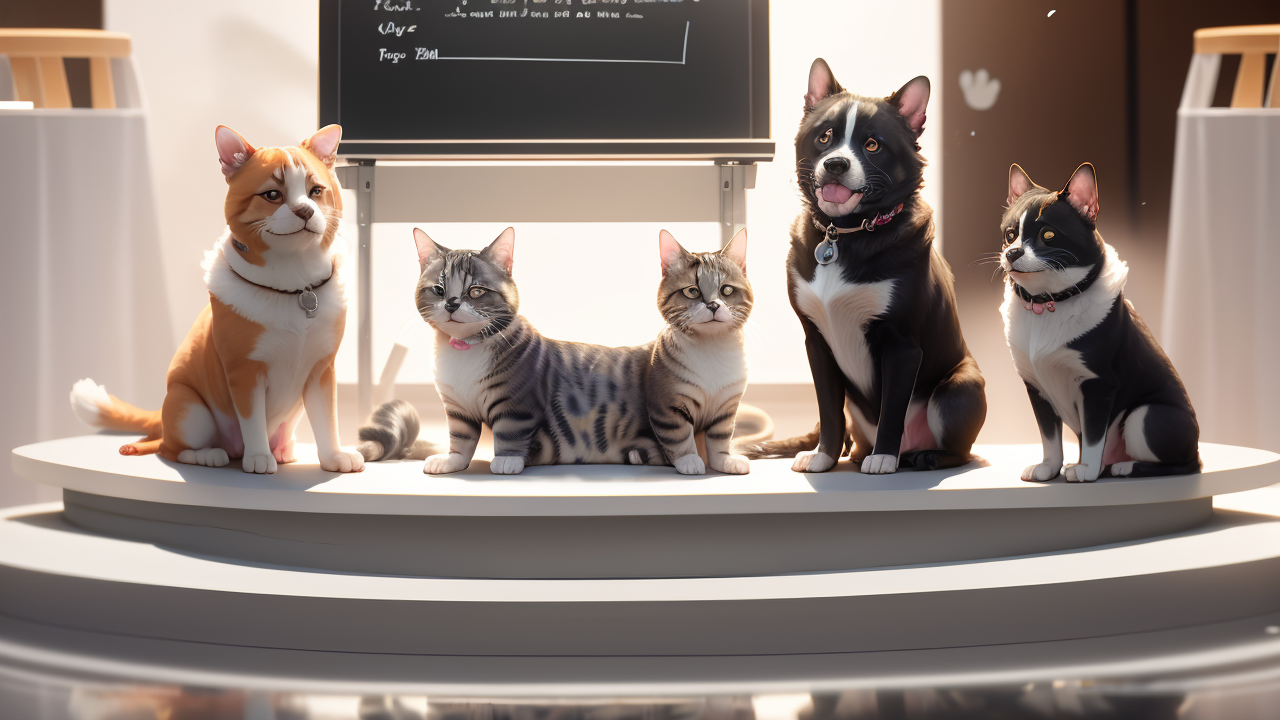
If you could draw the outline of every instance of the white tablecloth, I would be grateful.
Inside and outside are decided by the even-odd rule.
[[[1280,109],[1209,108],[1217,75],[1220,55],[1195,55],[1178,114],[1176,153],[1172,193],[1163,332],[1163,344],[1185,383],[1200,422],[1203,440],[1261,447],[1280,451],[1280,220]]]
[[[168,313],[143,109],[0,111],[0,245],[4,276],[0,284],[0,486],[0,507],[58,497],[55,492],[15,479],[9,468],[9,450],[17,445],[86,432],[69,408],[68,395],[72,382],[89,375],[116,394],[146,408],[158,407],[164,393],[164,374],[174,348]]]

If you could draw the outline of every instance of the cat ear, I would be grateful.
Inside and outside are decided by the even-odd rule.
[[[888,98],[888,102],[896,107],[899,113],[907,120],[908,124],[918,137],[922,133],[926,118],[926,109],[930,94],[930,82],[926,76],[918,76],[910,81]]]
[[[424,271],[426,267],[436,256],[445,254],[450,250],[434,242],[425,232],[418,228],[414,228],[413,233],[418,256],[420,263],[420,272]]]
[[[1095,222],[1099,211],[1099,197],[1094,166],[1087,162],[1078,167],[1067,184],[1059,194],[1060,197],[1065,197],[1072,206],[1087,220]]]
[[[661,230],[659,234],[659,244],[660,258],[663,275],[665,277],[670,269],[683,258],[688,255],[687,251],[678,243],[672,234],[665,230]]]
[[[741,270],[745,275],[746,271],[747,239],[747,233],[746,228],[742,228],[720,252],[722,256],[734,262]]]
[[[807,91],[805,98],[805,112],[809,112],[822,100],[829,96],[844,91],[835,78],[827,63],[821,58],[817,58],[813,63],[810,70]]]
[[[229,127],[220,125],[215,132],[215,141],[222,171],[228,179],[243,165],[256,150],[236,132]]]
[[[1034,187],[1040,187],[1031,180],[1027,174],[1018,164],[1014,163],[1009,169],[1008,190],[1007,205],[1012,206],[1017,199],[1027,191]]]
[[[481,257],[496,264],[510,276],[513,264],[515,231],[512,227],[508,227],[487,247],[480,253]]]
[[[342,131],[340,125],[332,124],[318,130],[310,139],[302,141],[302,147],[309,150],[327,166],[332,167],[336,159],[336,151],[341,139]]]

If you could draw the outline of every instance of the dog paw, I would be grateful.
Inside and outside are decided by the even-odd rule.
[[[269,454],[245,454],[242,459],[242,469],[248,473],[269,474],[277,472],[277,464],[275,458]]]
[[[223,448],[204,448],[197,450],[189,449],[181,451],[178,456],[178,461],[187,464],[199,465],[213,467],[222,467],[229,464],[229,456]]]
[[[320,458],[320,464],[323,470],[330,472],[361,472],[364,468],[364,458],[359,452],[345,450],[339,450]]]
[[[278,444],[272,451],[273,456],[279,464],[284,464],[293,463],[296,459],[294,454],[295,444],[293,440]]]
[[[873,454],[865,457],[861,465],[861,472],[865,474],[887,474],[896,472],[898,465],[898,458],[896,455],[884,454]]]
[[[739,455],[717,455],[711,457],[719,459],[711,463],[712,468],[714,471],[726,474],[749,474],[750,470],[750,465],[749,461],[746,457]]]
[[[816,451],[808,451],[797,454],[793,462],[791,469],[796,472],[824,472],[834,467],[836,463],[835,459],[823,452]]]
[[[689,454],[678,458],[674,462],[674,466],[678,473],[687,475],[698,474],[703,474],[705,471],[705,466],[701,457],[696,454]]]
[[[1060,472],[1060,466],[1056,464],[1043,463],[1035,465],[1029,466],[1022,471],[1021,480],[1031,482],[1046,482],[1058,476]]]
[[[1099,477],[1099,469],[1090,465],[1080,463],[1068,465],[1064,471],[1064,475],[1067,482],[1093,482]]]
[[[1135,465],[1135,461],[1125,461],[1115,463],[1109,466],[1110,474],[1115,477],[1126,477],[1132,474]]]
[[[470,458],[464,458],[460,453],[448,453],[430,456],[425,461],[423,469],[424,474],[443,474],[457,472],[466,469],[470,462]]]
[[[490,470],[492,474],[511,475],[519,474],[523,471],[525,464],[525,459],[521,456],[497,456],[490,462]]]

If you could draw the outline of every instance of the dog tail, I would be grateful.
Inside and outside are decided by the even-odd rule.
[[[1186,463],[1169,463],[1134,461],[1130,474],[1117,477],[1129,478],[1134,478],[1168,476],[1198,473],[1202,471],[1202,462],[1198,454],[1195,459]],[[1111,466],[1106,466],[1103,477],[1116,477],[1111,471]]]
[[[357,449],[367,461],[402,459],[424,459],[443,450],[437,444],[417,439],[420,431],[420,419],[415,409],[409,402],[402,400],[393,400],[382,405],[373,412],[367,424],[359,428]]]
[[[818,445],[819,437],[819,426],[816,425],[812,432],[805,435],[785,439],[760,442],[735,443],[732,448],[734,453],[743,455],[750,459],[773,458],[790,458],[801,452],[812,450]]]
[[[89,425],[110,430],[145,433],[149,438],[160,437],[162,427],[160,410],[148,411],[136,407],[108,394],[104,386],[97,384],[91,379],[85,378],[75,383],[70,393],[70,400],[73,411],[79,419]]]

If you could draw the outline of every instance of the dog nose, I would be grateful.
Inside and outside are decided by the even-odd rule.
[[[830,172],[838,175],[846,172],[850,166],[849,159],[842,157],[831,157],[824,161],[824,167]]]
[[[446,310],[451,313],[455,311],[460,307],[460,303],[459,298],[455,296],[450,298],[446,301],[445,306]]]
[[[1015,247],[1006,251],[1005,256],[1010,263],[1014,262],[1024,255],[1025,251],[1023,247]]]
[[[309,220],[314,214],[314,208],[308,204],[303,204],[292,208],[293,213],[305,221]]]
[[[706,307],[713,312],[713,313],[719,309],[721,304],[717,301],[711,301],[713,302],[706,303]]]

